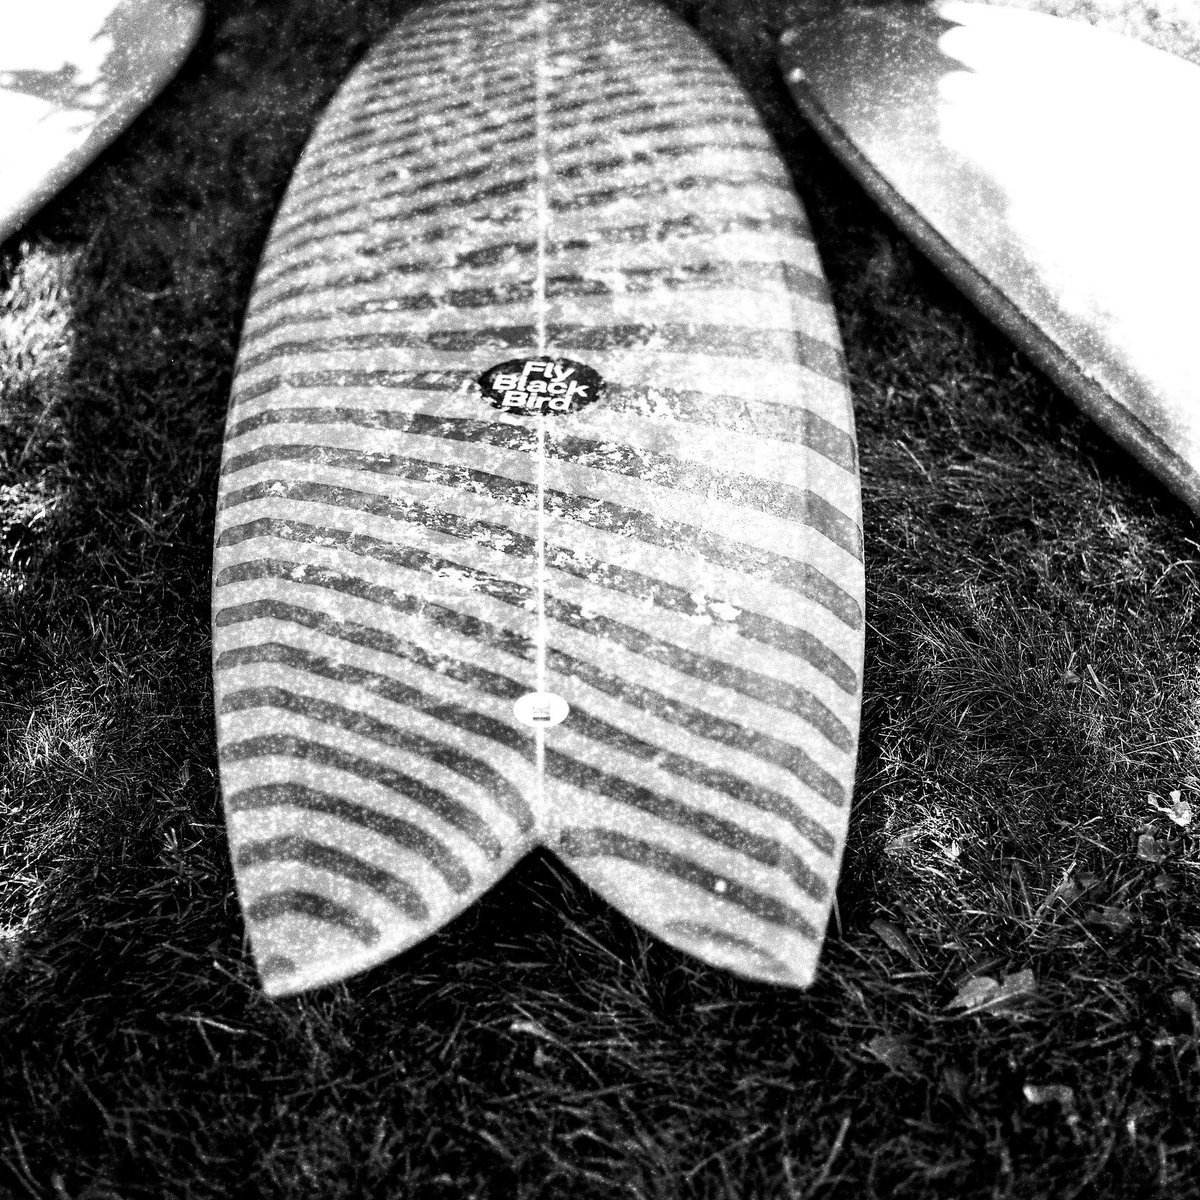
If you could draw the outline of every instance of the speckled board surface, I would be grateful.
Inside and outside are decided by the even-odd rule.
[[[781,61],[800,108],[879,203],[949,277],[1095,420],[1193,508],[1200,512],[1200,362],[1195,343],[1200,321],[1200,240],[1195,233],[1200,171],[1200,67],[1169,54],[1081,23],[1017,9],[952,0],[932,4],[846,11],[785,33]]]
[[[39,0],[29,5],[12,0],[0,7],[0,240],[6,238],[89,163],[147,106],[175,73],[196,39],[202,22],[202,8],[189,0]]]
[[[213,652],[222,786],[241,903],[265,989],[283,995],[382,963],[439,928],[541,842],[632,919],[691,954],[755,978],[804,987],[814,974],[845,839],[858,735],[864,624],[860,499],[853,422],[835,319],[804,213],[753,108],[718,60],[687,27],[650,3],[454,2],[427,4],[395,29],[343,86],[304,153],[265,250],[243,333],[226,436],[215,555]]]

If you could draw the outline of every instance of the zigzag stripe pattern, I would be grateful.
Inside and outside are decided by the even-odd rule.
[[[537,844],[545,844],[627,915],[690,954],[757,979],[804,987],[813,976],[844,845],[858,734],[864,625],[861,517],[853,421],[835,321],[805,216],[753,110],[721,64],[684,25],[647,3],[445,0],[402,22],[342,87],[305,152],[272,232],[245,323],[226,436],[214,564],[214,665],[222,787],[242,908],[265,989],[278,996],[343,978],[393,957],[451,919]],[[490,405],[476,380],[499,362],[543,357],[584,363],[605,381],[600,400],[565,415],[522,415]],[[561,725],[530,729],[512,707],[540,685],[570,706]]]

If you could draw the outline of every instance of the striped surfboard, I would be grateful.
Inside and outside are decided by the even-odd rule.
[[[743,92],[695,34],[653,4],[607,0],[447,0],[422,7],[365,59],[334,100],[302,158],[265,250],[244,328],[226,434],[215,551],[214,662],[222,791],[242,909],[264,988],[276,996],[341,979],[400,953],[457,915],[535,845],[545,845],[627,916],[682,950],[751,978],[804,987],[813,978],[844,846],[858,734],[864,623],[860,498],[852,415],[837,329],[811,233],[784,169]]]

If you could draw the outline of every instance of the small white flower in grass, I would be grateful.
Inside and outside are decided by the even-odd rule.
[[[1155,794],[1148,794],[1147,799],[1149,804],[1158,811],[1164,813],[1172,822],[1186,828],[1192,822],[1192,810],[1189,802],[1183,799],[1180,790],[1174,790],[1169,793],[1170,804],[1164,804]]]
[[[1036,1105],[1056,1104],[1069,1125],[1073,1129],[1081,1122],[1076,1107],[1076,1099],[1074,1091],[1070,1086],[1059,1083],[1033,1084],[1028,1083],[1023,1086],[1023,1093],[1027,1102]]]

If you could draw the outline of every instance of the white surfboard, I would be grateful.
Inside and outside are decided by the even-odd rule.
[[[801,110],[873,196],[934,262],[1098,423],[1189,504],[1200,512],[1200,235],[1200,66],[1091,26],[1023,10],[952,0],[932,4],[851,10],[797,27],[786,35],[780,59]]]

